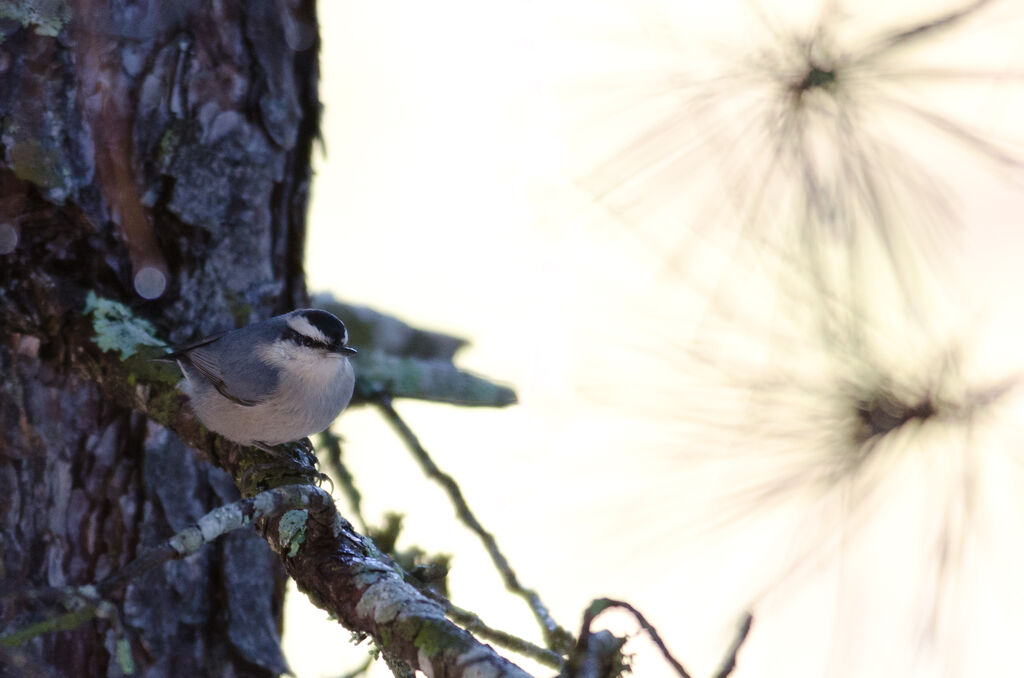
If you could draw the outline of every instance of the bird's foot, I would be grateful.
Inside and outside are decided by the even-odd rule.
[[[312,477],[312,481],[319,487],[325,479],[330,481],[330,477],[319,471],[319,461],[315,453],[315,448],[308,437],[296,441],[292,441],[272,446],[255,440],[252,445],[257,448],[272,455],[279,461],[272,464],[258,464],[248,470],[246,475],[274,467],[279,468],[284,465],[286,475],[296,475],[306,478]]]

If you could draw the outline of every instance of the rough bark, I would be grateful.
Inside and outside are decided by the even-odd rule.
[[[184,527],[214,507],[239,498],[231,477],[202,459],[171,433],[110,394],[114,382],[90,356],[92,328],[81,315],[89,292],[124,302],[159,328],[162,336],[179,341],[293,308],[306,302],[301,263],[310,150],[317,127],[317,38],[313,0],[42,2],[0,2],[0,583],[0,634],[54,612],[14,593],[96,582],[130,561],[141,549]],[[139,673],[147,675],[273,676],[286,668],[278,644],[284,571],[276,557],[253,531],[238,531],[182,561],[167,564],[130,583],[122,593],[122,620]],[[101,676],[121,674],[109,621],[95,620],[78,629],[39,637],[0,656],[0,674]]]

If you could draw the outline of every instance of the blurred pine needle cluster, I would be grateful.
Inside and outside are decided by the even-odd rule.
[[[605,221],[650,249],[666,282],[702,297],[701,313],[658,305],[662,332],[634,340],[635,359],[661,366],[665,381],[639,385],[622,400],[640,403],[654,426],[674,426],[680,432],[672,450],[680,475],[705,476],[722,489],[678,535],[695,526],[700,533],[747,529],[777,517],[786,525],[774,558],[757,563],[761,583],[749,592],[752,608],[775,604],[812,572],[841,569],[837,633],[864,652],[875,615],[885,615],[901,629],[896,640],[918,661],[900,669],[930,665],[943,675],[971,675],[986,627],[1006,620],[977,601],[1000,589],[1019,597],[1020,585],[1001,580],[988,565],[1021,557],[1019,437],[1011,414],[1021,386],[1016,355],[1006,355],[1001,372],[978,367],[992,362],[970,280],[960,259],[963,241],[988,225],[961,218],[964,187],[1020,183],[1020,140],[987,104],[1021,107],[1021,53],[998,38],[1008,21],[1024,18],[1007,3],[981,0],[889,23],[858,5],[827,1],[800,20],[751,0],[740,11],[753,36],[702,53],[691,43],[697,27],[650,14],[641,20],[647,45],[662,55],[647,72],[604,74],[576,87],[582,105],[579,186],[604,211]],[[831,667],[859,676],[856,662]],[[981,579],[994,589],[979,593]]]

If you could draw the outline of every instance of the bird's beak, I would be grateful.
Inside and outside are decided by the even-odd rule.
[[[357,354],[358,352],[356,349],[348,346],[344,346],[336,350],[339,353],[348,356]]]

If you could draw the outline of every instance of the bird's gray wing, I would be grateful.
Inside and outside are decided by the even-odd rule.
[[[253,357],[247,347],[240,346],[231,332],[208,338],[175,351],[169,357],[187,362],[223,396],[241,406],[254,406],[266,401],[276,389],[278,380],[276,371]]]
[[[154,361],[168,361],[175,362],[183,360],[188,361],[187,353],[192,350],[216,341],[223,337],[228,332],[223,332],[209,336],[203,339],[189,344],[179,345],[171,348],[169,353],[151,358]]]

